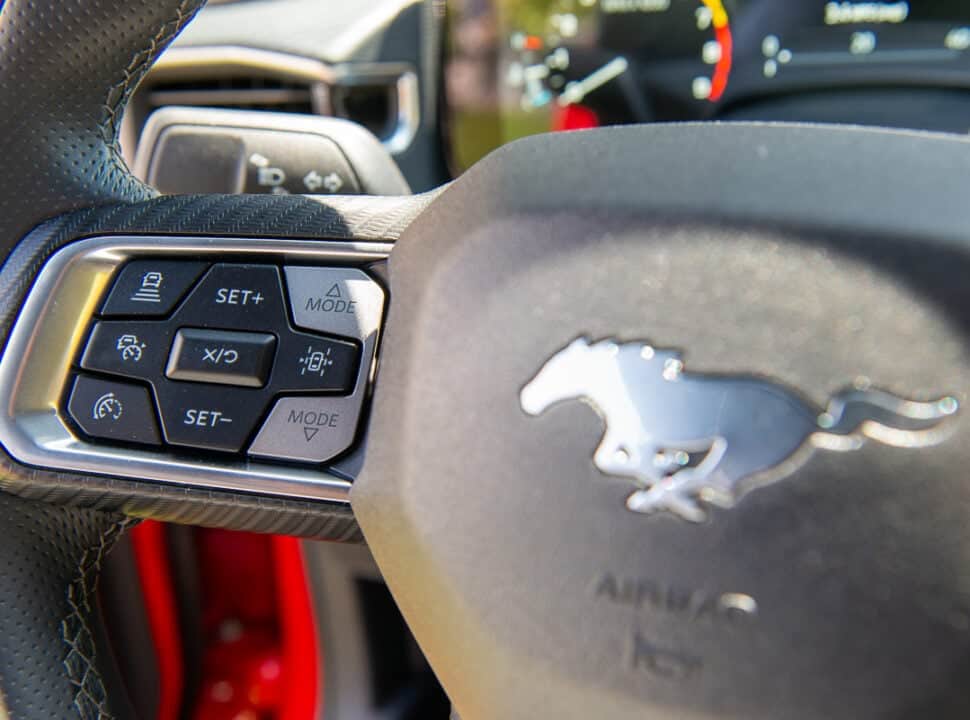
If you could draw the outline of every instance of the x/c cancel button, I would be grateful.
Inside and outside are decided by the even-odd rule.
[[[344,451],[352,444],[356,428],[359,404],[354,397],[285,397],[278,400],[249,450],[250,455],[277,459],[310,462],[323,462],[332,458]]]

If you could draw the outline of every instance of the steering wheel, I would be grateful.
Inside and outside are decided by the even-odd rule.
[[[362,533],[416,637],[462,718],[965,718],[970,710],[970,488],[964,475],[970,456],[963,416],[970,366],[970,202],[970,142],[960,137],[849,128],[743,124],[628,127],[526,139],[497,151],[441,191],[410,198],[158,196],[131,176],[118,155],[118,120],[141,75],[201,4],[200,0],[7,0],[0,16],[0,244],[0,323],[5,337],[6,425],[20,417],[14,391],[46,367],[22,325],[71,308],[38,296],[51,260],[93,238],[174,253],[188,239],[212,252],[288,254],[392,243],[386,281],[388,299],[361,470],[349,485],[350,506],[327,494],[279,492],[249,467],[251,486],[221,482],[220,467],[175,483],[156,471],[48,465],[5,436],[0,501],[0,716],[121,718],[131,714],[103,640],[93,591],[102,558],[133,518],[147,517],[360,542]],[[316,488],[323,469],[278,482]]]

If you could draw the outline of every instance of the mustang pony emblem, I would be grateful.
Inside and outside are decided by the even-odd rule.
[[[828,450],[858,450],[866,438],[897,447],[918,447],[938,443],[944,436],[937,427],[959,409],[955,397],[926,402],[911,401],[863,386],[836,394],[822,411],[783,386],[761,378],[686,373],[679,352],[657,349],[642,343],[595,342],[581,337],[551,357],[520,393],[521,408],[536,417],[554,403],[579,398],[589,403],[603,418],[606,430],[593,458],[596,468],[608,475],[630,478],[638,489],[627,499],[627,508],[644,514],[667,510],[696,523],[707,517],[700,500],[727,508],[733,506],[747,489],[773,480],[752,481],[754,477],[779,467],[805,445]]]

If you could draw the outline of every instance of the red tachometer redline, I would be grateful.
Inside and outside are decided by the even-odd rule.
[[[721,0],[700,0],[710,10],[712,17],[712,23],[715,33],[715,39],[720,46],[720,57],[714,67],[714,71],[711,80],[711,89],[707,99],[712,102],[716,102],[721,99],[727,87],[732,66],[733,44],[729,18]]]

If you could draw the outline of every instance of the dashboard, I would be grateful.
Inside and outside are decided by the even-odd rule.
[[[500,145],[528,134],[630,123],[732,120],[830,122],[966,133],[970,130],[970,0],[889,0],[885,2],[851,2],[847,0],[354,0],[230,0],[204,9],[159,61],[129,105],[122,141],[132,162],[142,130],[153,111],[172,105],[333,115],[367,126],[383,141],[415,193],[439,186]]]
[[[452,0],[447,6],[444,73],[450,160],[457,173],[500,144],[531,133],[628,123],[727,119],[838,122],[963,132],[970,127],[970,0],[855,2],[835,0]]]

